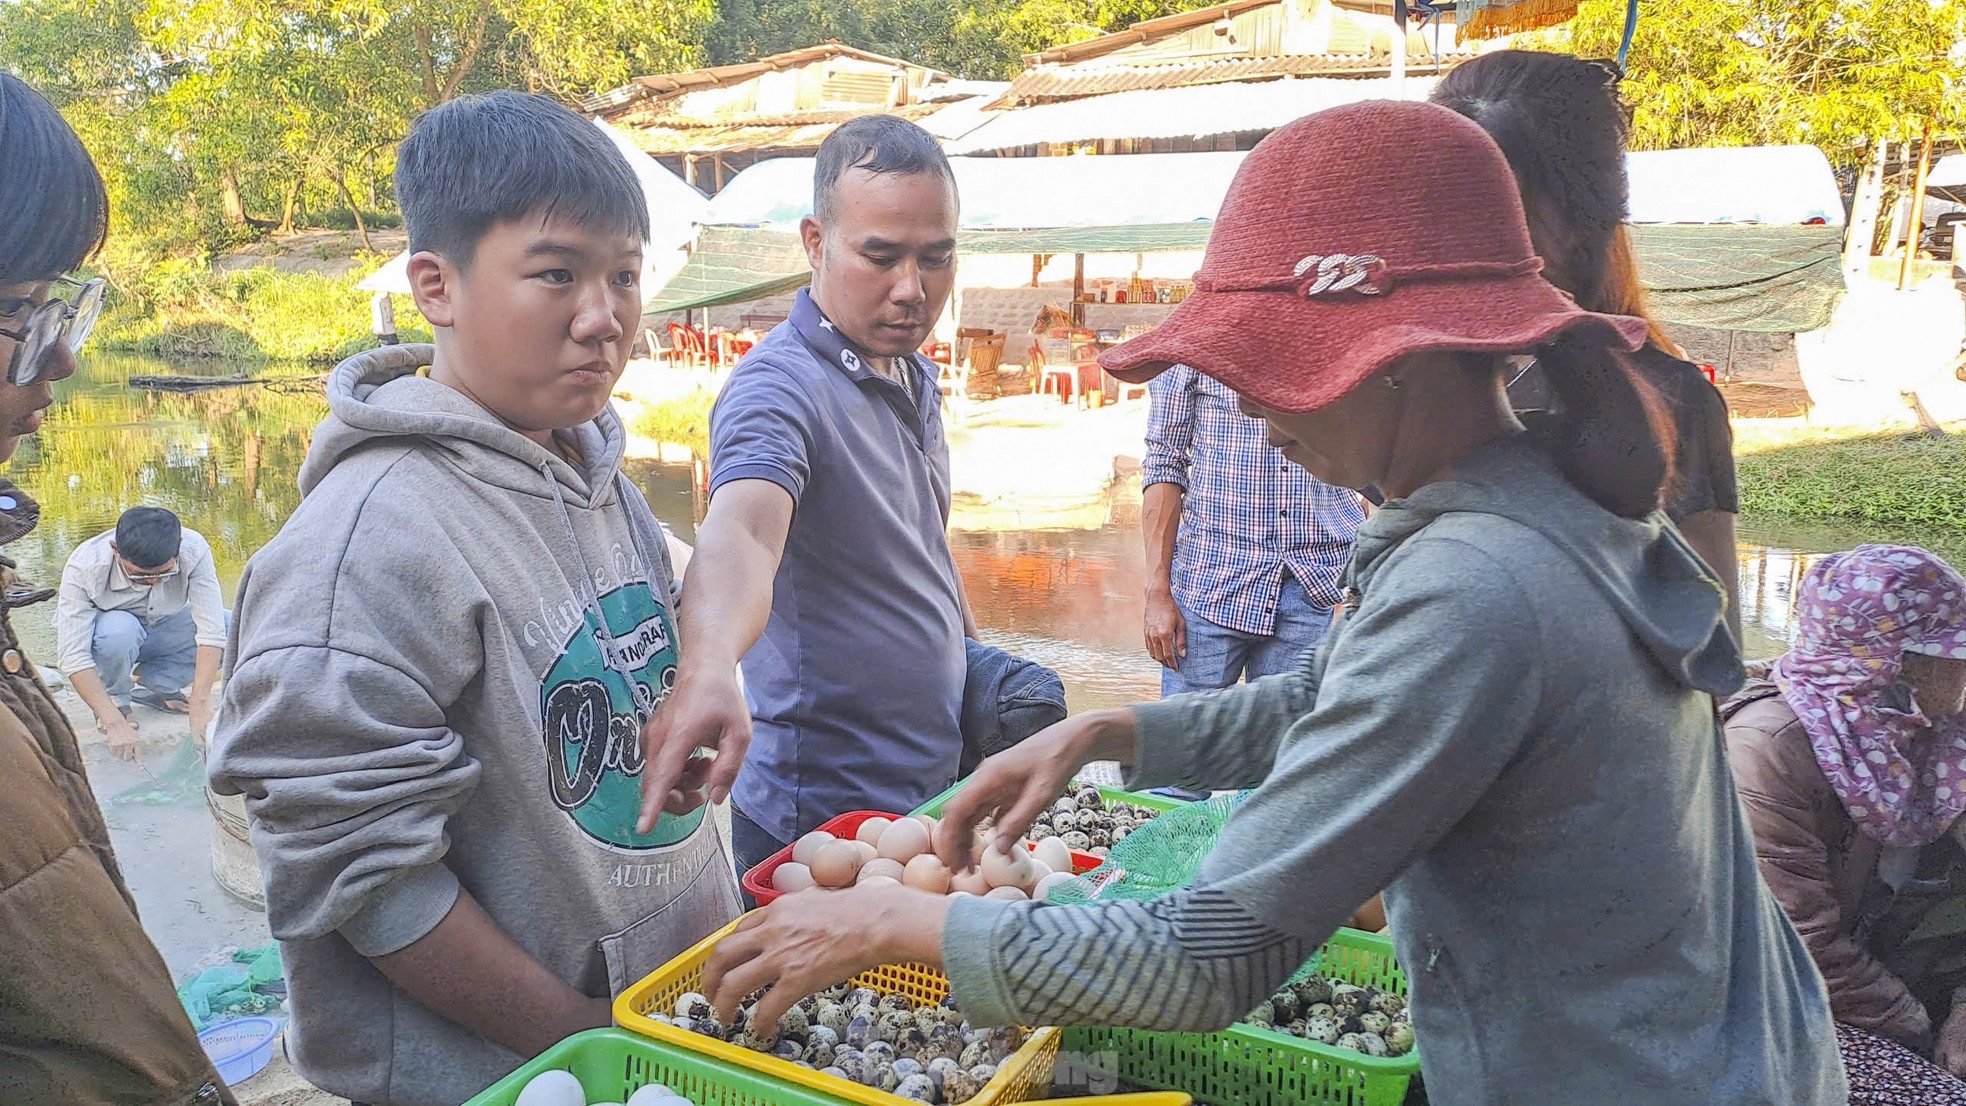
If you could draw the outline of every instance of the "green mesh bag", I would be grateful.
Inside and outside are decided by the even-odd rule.
[[[1072,905],[1128,899],[1150,900],[1191,885],[1227,822],[1249,792],[1245,791],[1218,795],[1204,801],[1185,804],[1154,817],[1121,840],[1098,867],[1052,889],[1046,898],[1050,903]],[[1322,960],[1319,952],[1285,983],[1291,985],[1313,974]]]

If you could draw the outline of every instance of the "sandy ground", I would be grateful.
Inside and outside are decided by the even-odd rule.
[[[256,948],[271,942],[265,914],[237,900],[218,885],[211,872],[211,821],[203,796],[196,794],[165,803],[118,802],[116,797],[164,778],[190,733],[185,718],[139,707],[137,720],[146,745],[144,768],[110,757],[105,738],[95,729],[93,716],[72,690],[62,689],[56,694],[82,741],[90,778],[110,830],[112,841],[146,929],[164,957],[175,981],[182,982],[206,959],[233,947]],[[345,1106],[346,1100],[315,1089],[295,1074],[278,1052],[271,1064],[258,1075],[234,1088],[243,1106]]]

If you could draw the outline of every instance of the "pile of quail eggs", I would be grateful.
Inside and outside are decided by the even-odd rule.
[[[767,1054],[796,1065],[911,1100],[941,1106],[958,1106],[976,1096],[1024,1041],[1025,1031],[1012,1027],[983,1030],[972,1028],[952,1001],[919,1005],[905,994],[881,994],[871,988],[843,984],[802,1000],[772,1027],[752,1026],[752,1004],[742,1006],[733,1024],[718,1023],[707,997],[693,992],[680,996],[671,1015],[657,1015],[654,1020]]]
[[[1243,1019],[1246,1023],[1376,1057],[1401,1056],[1413,1050],[1415,1039],[1404,996],[1372,987],[1362,987],[1314,974],[1293,985],[1287,985]]]
[[[577,1078],[565,1070],[552,1069],[540,1073],[527,1082],[515,1100],[515,1106],[692,1106],[689,1100],[661,1084],[650,1084],[637,1090],[623,1102],[590,1103],[583,1087]]]
[[[1055,835],[1061,838],[1067,849],[1104,858],[1110,850],[1132,832],[1157,815],[1160,811],[1123,802],[1108,803],[1097,787],[1075,782],[1064,797],[1057,800],[1049,810],[1039,815],[1028,831],[1029,837],[1040,838]]]

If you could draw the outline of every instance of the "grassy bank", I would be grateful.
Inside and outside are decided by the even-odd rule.
[[[709,431],[710,413],[716,397],[708,390],[698,390],[653,403],[634,418],[630,430],[637,435],[663,444],[688,446],[701,458],[709,455]]]
[[[1778,427],[1737,427],[1736,450],[1742,509],[1746,515],[1818,522],[1869,524],[1925,530],[1966,532],[1966,425],[1954,425],[1954,433],[1939,438],[1921,433],[1837,431],[1787,425]]]
[[[121,281],[90,343],[105,350],[143,354],[167,359],[218,358],[233,361],[295,361],[329,364],[374,343],[370,330],[370,294],[354,287],[359,276],[334,278],[311,273],[285,273],[263,268],[218,272],[202,261],[173,259],[154,265],[135,281]],[[405,341],[428,340],[428,331],[408,324],[421,319],[401,296],[396,307],[399,331]]]

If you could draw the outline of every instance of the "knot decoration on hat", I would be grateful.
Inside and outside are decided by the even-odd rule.
[[[1150,378],[1172,364],[1187,364],[1266,408],[1301,413],[1329,404],[1399,357],[1433,350],[1523,354],[1571,332],[1590,331],[1604,344],[1634,350],[1645,340],[1644,321],[1587,312],[1541,277],[1513,173],[1497,144],[1476,124],[1446,108],[1418,102],[1370,101],[1314,113],[1275,131],[1245,158],[1218,214],[1193,293],[1153,332],[1110,350],[1099,359],[1112,374],[1131,383]]]

